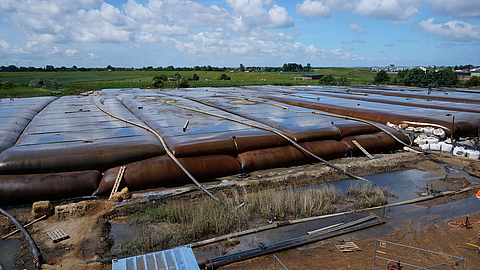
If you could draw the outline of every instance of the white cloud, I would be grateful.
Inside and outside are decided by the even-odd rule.
[[[454,17],[475,18],[480,17],[480,0],[459,1],[437,0],[426,0],[426,3],[428,3],[433,11],[441,14]]]
[[[420,12],[418,10],[415,6],[415,1],[411,0],[358,0],[355,4],[354,12],[363,15],[375,18],[392,20],[395,23],[404,23],[409,21],[410,17]]]
[[[339,10],[350,11],[355,13],[373,18],[391,20],[394,24],[411,22],[411,17],[419,12],[418,7],[421,6],[424,0],[420,1],[414,0],[304,0],[303,2],[297,3],[296,7],[297,15],[308,18],[321,17],[328,18],[334,10]]]
[[[364,33],[365,31],[361,26],[356,23],[349,23],[348,25],[348,29],[350,29],[358,32],[359,33]]]
[[[318,17],[329,18],[331,14],[330,7],[326,5],[325,5],[323,1],[311,0],[305,0],[301,3],[297,3],[296,6],[296,14],[302,17],[313,18]]]
[[[354,50],[353,48],[348,46],[344,46],[343,49],[343,50],[347,51]]]
[[[425,33],[437,36],[443,40],[452,41],[461,41],[465,42],[473,40],[480,40],[480,25],[472,25],[466,22],[460,21],[455,20],[444,23],[435,23],[434,18],[430,18],[420,22],[419,26]]]
[[[24,49],[17,46],[15,46],[9,43],[4,40],[0,40],[0,50],[1,54],[20,54],[25,53]]]
[[[233,9],[232,14],[232,20],[228,24],[231,29],[238,32],[245,32],[257,27],[268,28],[282,28],[291,27],[294,25],[292,17],[288,15],[287,9],[279,6],[272,1],[264,0],[226,0],[227,4]],[[272,6],[269,10],[264,6]]]

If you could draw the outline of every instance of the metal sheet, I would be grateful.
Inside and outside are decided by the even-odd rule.
[[[180,247],[174,249],[156,252],[122,259],[114,260],[112,266],[112,270],[138,270],[142,269],[149,270],[200,270],[192,250],[190,247]]]

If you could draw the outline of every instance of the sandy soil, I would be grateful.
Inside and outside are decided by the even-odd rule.
[[[112,241],[108,236],[110,228],[108,221],[118,215],[113,203],[103,200],[97,200],[65,205],[56,208],[55,215],[32,226],[29,230],[48,263],[44,268],[55,269],[108,269],[112,267],[96,263],[85,266],[78,263],[108,257]],[[363,250],[352,253],[342,253],[334,246],[340,240],[332,240],[276,254],[288,269],[371,269],[373,262],[374,239],[366,238],[353,240]],[[370,160],[363,158],[347,158],[335,160],[335,164],[357,175],[364,175],[395,170],[415,168],[426,170],[433,176],[443,178],[446,174],[442,163],[448,163],[452,168],[464,169],[473,175],[480,175],[479,162],[463,159],[428,158],[424,155],[405,152],[391,154],[381,154],[382,158]],[[480,228],[480,223],[473,225],[473,229],[452,228],[443,223],[439,228],[432,226],[416,231],[410,227],[405,231],[398,229],[382,238],[386,240],[428,249],[468,258],[469,269],[480,268],[480,257],[472,248],[461,244],[465,241],[476,237]],[[238,185],[257,190],[292,184],[301,185],[337,180],[347,178],[344,174],[321,164],[312,164],[293,168],[269,170],[252,173],[250,177],[240,179],[233,177],[226,177]],[[273,269],[273,261],[272,254],[223,267],[222,269]],[[24,242],[16,260],[16,269],[33,269],[33,257],[29,248]],[[69,239],[54,244],[45,232],[61,228],[70,235]],[[32,220],[29,207],[8,210],[23,224]],[[203,193],[196,191],[177,198],[181,200],[194,200],[205,197]],[[14,228],[7,219],[0,218],[0,232],[6,233]],[[434,200],[427,203],[444,203],[455,198],[445,197],[442,202]],[[15,237],[20,238],[19,233]]]

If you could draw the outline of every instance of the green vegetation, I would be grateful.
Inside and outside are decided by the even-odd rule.
[[[474,76],[472,76],[465,84],[466,87],[475,87],[480,86],[480,77]]]
[[[165,249],[200,240],[206,238],[256,227],[259,221],[263,223],[267,220],[281,220],[302,218],[328,214],[351,207],[356,208],[368,207],[386,204],[385,191],[369,185],[358,185],[349,186],[347,194],[350,198],[346,204],[342,191],[330,185],[325,185],[315,189],[304,189],[289,188],[263,191],[256,193],[247,193],[246,189],[233,188],[219,195],[220,200],[216,201],[206,198],[195,202],[187,201],[181,202],[171,199],[148,203],[141,211],[133,211],[129,206],[125,206],[123,210],[127,213],[135,212],[130,216],[130,222],[134,224],[140,233],[136,238],[121,247],[122,253],[130,255]]]
[[[377,85],[389,82],[390,80],[390,78],[385,70],[380,70],[376,75],[374,79],[374,83]]]
[[[12,81],[17,87],[0,89],[0,97],[20,97],[46,95],[54,95],[77,94],[84,91],[114,88],[143,88],[152,87],[153,77],[163,74],[169,79],[177,72],[183,77],[188,78],[189,87],[228,87],[252,85],[348,85],[372,84],[375,74],[364,69],[354,68],[329,68],[306,72],[227,72],[221,71],[179,71],[171,70],[167,67],[161,71],[147,70],[135,71],[131,70],[123,71],[94,71],[48,72],[44,71],[32,72],[0,72],[0,82]],[[28,89],[28,83],[41,78],[57,81],[61,85],[59,89],[49,88]],[[325,74],[328,80],[307,81],[294,79],[308,73]],[[177,80],[162,80],[164,88],[177,88]],[[220,80],[222,74],[230,78],[230,80]]]
[[[355,198],[355,205],[360,208],[368,208],[387,204],[386,196],[387,192],[385,189],[379,188],[374,188],[374,185],[368,183],[364,183],[360,184],[356,183],[358,184],[349,185],[346,192],[346,195],[351,198]]]

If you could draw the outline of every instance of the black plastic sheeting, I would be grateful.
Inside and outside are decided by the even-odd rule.
[[[87,195],[91,195],[96,190],[103,175],[98,171],[81,171],[79,172],[68,172],[62,173],[40,174],[18,175],[0,175],[0,205],[10,205],[27,203],[42,200],[51,200],[69,198]]]
[[[103,171],[114,166],[126,163],[164,154],[164,150],[157,138],[149,132],[114,119],[99,110],[89,96],[65,96],[54,101],[35,117],[20,137],[16,145],[6,150],[0,154],[0,173],[5,174],[45,173],[62,171],[97,170]],[[143,124],[136,116],[131,113],[113,96],[95,96],[96,100],[103,108],[128,120]]]
[[[10,99],[0,99],[0,153],[6,149],[13,146],[29,123],[43,108],[56,99],[56,97],[37,97],[33,98],[16,98],[12,100]]]

